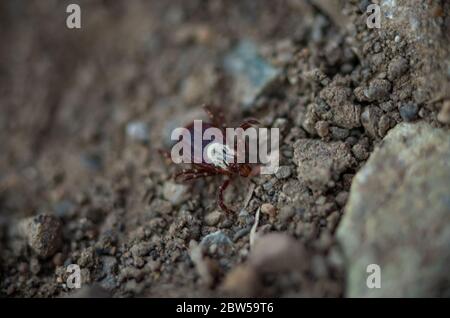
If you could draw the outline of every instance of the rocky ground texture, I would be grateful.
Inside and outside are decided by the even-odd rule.
[[[366,25],[368,0],[342,2],[314,0],[250,1],[82,1],[82,30],[65,29],[65,1],[1,1],[0,6],[0,72],[0,246],[0,295],[9,297],[260,296],[320,297],[369,296],[450,296],[450,224],[450,3],[443,1],[380,0],[381,29],[370,29]],[[200,106],[205,103],[217,104],[235,125],[248,116],[257,117],[265,126],[281,128],[281,166],[277,174],[234,181],[224,197],[237,214],[228,215],[216,207],[215,197],[222,180],[218,176],[185,184],[174,183],[170,176],[179,168],[167,165],[157,151],[170,145],[170,130],[204,117]],[[368,289],[366,266],[378,263],[382,274],[382,289]],[[74,291],[66,285],[69,264],[80,265],[83,288]]]

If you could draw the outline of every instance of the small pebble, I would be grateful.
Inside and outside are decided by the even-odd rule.
[[[344,207],[347,201],[349,193],[346,191],[342,191],[337,194],[336,199],[337,204],[341,207]]]
[[[272,189],[274,184],[270,181],[267,182],[263,184],[263,189],[266,191],[268,191]]]
[[[289,206],[285,206],[281,208],[278,216],[279,220],[283,223],[285,223],[291,219],[295,214],[295,210],[293,207]]]
[[[29,268],[32,274],[37,275],[41,270],[41,266],[38,259],[37,258],[33,258],[30,260],[29,267]]]
[[[222,213],[218,211],[213,211],[205,216],[205,223],[209,226],[214,226],[218,224],[222,216]]]
[[[23,262],[19,264],[18,269],[19,273],[22,274],[26,274],[28,271],[28,264]]]
[[[326,203],[326,197],[322,195],[323,196],[321,196],[316,200],[316,204],[318,205],[322,205]]]
[[[114,274],[116,271],[118,266],[117,265],[118,263],[116,258],[111,256],[106,256],[102,258],[102,264],[103,262],[102,270],[107,274]]]
[[[358,141],[359,140],[355,137],[353,136],[349,136],[351,137],[346,138],[345,142],[348,144],[352,146],[356,144]]]
[[[150,133],[149,125],[147,123],[139,121],[135,121],[128,123],[126,127],[126,132],[127,136],[136,141],[146,143],[149,141]]]
[[[332,138],[334,140],[342,140],[346,139],[349,135],[349,130],[347,129],[336,127],[330,127]]]
[[[375,138],[379,137],[378,134],[378,123],[380,119],[383,114],[383,111],[379,108],[375,106],[367,106],[364,110],[361,115],[361,122],[366,132],[368,132],[371,136]]]
[[[206,235],[201,241],[200,245],[203,246],[220,245],[227,246],[231,246],[232,242],[228,236],[221,231],[220,230],[213,233]]]
[[[153,244],[149,242],[142,242],[132,246],[131,250],[130,250],[133,257],[133,258],[137,258],[145,256],[149,254],[153,247]]]
[[[280,166],[277,170],[275,176],[279,179],[285,179],[289,177],[290,177],[292,172],[290,167],[288,166]]]
[[[322,138],[323,138],[329,135],[330,131],[329,130],[329,126],[328,122],[324,121],[318,121],[317,123],[316,121],[315,127],[317,134]]]
[[[55,254],[52,260],[54,265],[56,266],[54,267],[62,266],[64,263],[64,255],[62,253],[59,253]]]
[[[78,259],[77,264],[83,268],[88,268],[94,265],[96,259],[94,250],[92,247],[88,247],[82,251],[79,258]]]
[[[241,238],[245,236],[250,233],[251,229],[251,226],[250,226],[243,228],[239,230],[234,234],[233,239],[234,242],[238,241]]]
[[[388,68],[388,79],[392,81],[404,74],[407,70],[408,68],[408,64],[407,60],[402,57],[396,57],[389,63]]]
[[[174,205],[178,205],[186,201],[189,197],[188,186],[171,182],[167,182],[164,184],[163,191],[163,197]]]
[[[265,203],[261,205],[261,212],[264,214],[268,214],[271,219],[275,217],[276,215],[276,209],[272,204],[268,203]]]
[[[62,225],[60,221],[56,216],[45,214],[41,214],[34,217],[29,218],[23,221],[21,227],[24,234],[27,238],[28,244],[40,257],[46,258],[54,255],[61,246],[62,244]]]
[[[396,108],[393,102],[392,101],[389,101],[382,103],[379,105],[382,110],[386,112],[390,112],[394,110]]]
[[[448,100],[444,102],[442,107],[437,117],[438,121],[444,124],[450,124],[450,100]]]
[[[368,88],[364,90],[364,94],[368,99],[370,101],[375,101],[373,100],[381,101],[386,99],[389,95],[391,88],[391,84],[388,80],[382,79],[375,79],[370,82],[370,83]]]
[[[417,104],[413,103],[408,103],[403,105],[398,109],[403,120],[407,122],[409,122],[417,118],[418,110],[419,110]]]
[[[378,133],[380,137],[384,137],[391,126],[391,120],[389,116],[387,115],[382,115],[378,123]]]
[[[274,122],[272,127],[274,128],[278,128],[281,132],[285,131],[288,122],[286,118],[276,118]]]
[[[358,143],[352,147],[352,151],[355,157],[359,160],[365,160],[368,158],[369,154],[366,148],[362,145]]]

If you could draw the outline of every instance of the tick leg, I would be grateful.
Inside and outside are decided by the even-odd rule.
[[[169,151],[161,149],[158,149],[159,154],[163,157],[165,161],[169,164],[173,163],[172,159],[171,158],[171,153]]]
[[[253,126],[261,125],[259,124],[261,123],[257,120],[252,118],[250,118],[241,123],[240,128],[244,129],[245,130]]]
[[[230,183],[230,179],[226,179],[219,189],[217,200],[218,204],[222,210],[229,214],[233,214],[234,212],[225,205],[223,196],[224,194],[224,192],[229,185]]]
[[[226,128],[226,123],[224,115],[222,111],[214,109],[211,106],[205,105],[202,107],[209,117],[211,121],[216,127],[224,129]]]
[[[202,171],[213,172],[216,174],[230,175],[229,171],[223,169],[210,164],[204,163],[195,163],[192,165]]]
[[[200,178],[216,175],[215,171],[208,171],[204,169],[191,169],[187,170],[184,170],[178,173],[174,176],[175,180],[181,178],[180,182],[181,181],[187,181]]]
[[[183,181],[188,181],[201,178],[205,178],[210,176],[214,176],[216,174],[210,173],[199,173],[197,174],[184,175],[183,177]]]

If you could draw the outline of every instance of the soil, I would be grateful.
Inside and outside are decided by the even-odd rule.
[[[0,51],[0,204],[0,295],[11,297],[62,297],[75,294],[66,284],[68,264],[81,266],[85,294],[118,297],[183,297],[236,295],[251,296],[341,297],[345,295],[344,266],[340,249],[334,234],[343,214],[353,177],[388,131],[399,122],[423,120],[442,127],[446,122],[435,119],[447,97],[431,90],[442,85],[441,77],[427,75],[433,68],[423,67],[424,50],[391,30],[369,32],[362,21],[364,1],[346,3],[343,16],[323,1],[284,0],[280,1],[125,1],[88,0],[78,2],[82,9],[82,29],[66,29],[66,1],[1,1],[0,6],[0,35],[3,42]],[[256,117],[264,126],[281,128],[281,170],[275,175],[236,179],[226,192],[225,201],[237,211],[235,215],[224,214],[216,205],[216,193],[224,177],[216,176],[178,186],[170,178],[179,167],[167,165],[157,150],[168,149],[170,130],[202,118],[201,104],[214,104],[224,112],[230,123],[238,124],[246,117]],[[242,42],[253,44],[264,63],[279,71],[276,79],[243,102],[242,87],[238,74],[228,70],[225,62]],[[284,235],[267,242],[294,256],[288,269],[269,264],[270,270],[258,271],[255,261],[267,257],[250,247],[250,233],[260,207],[258,233],[277,232]],[[435,49],[436,56],[448,55],[448,47]],[[444,18],[450,8],[442,2]]]

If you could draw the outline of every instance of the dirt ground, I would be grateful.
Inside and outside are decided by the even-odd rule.
[[[423,47],[415,46],[407,36],[399,36],[394,29],[368,30],[364,9],[370,1],[349,1],[339,10],[336,2],[292,0],[224,1],[143,1],[81,0],[82,29],[66,29],[66,1],[42,1],[0,1],[0,145],[0,296],[17,297],[109,296],[116,297],[177,297],[246,296],[343,297],[346,291],[345,262],[334,234],[343,216],[352,179],[387,132],[400,122],[426,121],[439,128],[449,124],[448,86],[450,73],[440,62],[450,48],[435,41]],[[281,168],[277,174],[235,180],[225,194],[226,202],[237,212],[233,215],[226,214],[216,206],[216,193],[224,177],[217,176],[179,185],[170,178],[179,167],[166,165],[157,149],[168,149],[171,130],[203,117],[202,104],[218,105],[230,123],[238,124],[246,117],[256,117],[266,127],[278,127],[281,131]],[[428,12],[447,38],[449,4],[438,0]],[[66,284],[68,264],[80,265],[83,289],[73,291]],[[251,229],[260,210],[258,230],[264,248],[250,246]],[[234,69],[233,64],[243,62],[244,67]],[[245,73],[256,69],[256,78]],[[268,71],[277,75],[268,79]]]

